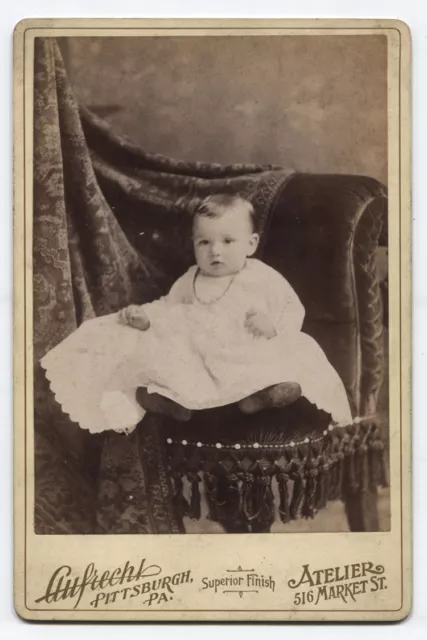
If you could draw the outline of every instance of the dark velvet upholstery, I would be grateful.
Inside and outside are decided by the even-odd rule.
[[[276,204],[263,250],[263,259],[286,277],[299,295],[307,312],[303,329],[318,341],[345,384],[354,416],[374,412],[381,382],[384,355],[382,337],[382,301],[376,273],[376,251],[386,216],[386,192],[384,186],[372,179],[358,176],[297,174],[285,185]]]

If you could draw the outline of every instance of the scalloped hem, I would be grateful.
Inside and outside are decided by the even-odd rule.
[[[107,431],[113,431],[127,435],[131,434],[135,429],[137,425],[147,412],[135,402],[134,410],[140,414],[137,417],[126,420],[122,426],[111,425],[112,411],[115,415],[117,411],[112,404],[106,403],[105,405],[111,412],[106,412],[101,408],[97,410],[92,410],[84,415],[81,411],[76,411],[74,407],[75,402],[68,397],[60,388],[58,384],[53,382],[46,367],[40,363],[44,371],[55,400],[60,406],[63,413],[69,417],[70,421],[76,424],[81,428],[93,434],[98,434]],[[121,391],[114,391],[112,392],[107,392],[106,396],[111,395],[117,399],[117,394],[121,395],[121,402],[124,397],[129,405],[131,403]],[[94,417],[94,413],[99,415]],[[102,399],[100,405],[102,408]]]
[[[60,405],[64,414],[68,415],[69,419],[85,430],[93,434],[111,431],[128,435],[132,433],[147,412],[135,401],[133,402],[120,390],[106,392],[100,400],[99,409],[94,409],[84,412],[75,409],[75,403],[66,392],[62,390],[60,385],[53,382],[46,367],[41,363],[51,390],[55,397],[56,402]],[[211,409],[235,403],[252,394],[249,393],[234,392],[224,397],[205,401],[201,403],[184,401],[180,397],[169,390],[159,388],[155,385],[148,385],[147,389],[148,393],[158,393],[176,402],[182,406],[192,411]],[[317,409],[331,414],[332,420],[335,425],[341,427],[351,424],[353,420],[351,414],[340,416],[322,403],[314,402],[307,398]],[[127,414],[128,416],[121,425],[116,426]]]

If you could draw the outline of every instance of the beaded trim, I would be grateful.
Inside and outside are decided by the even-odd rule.
[[[299,441],[290,441],[289,443],[267,444],[261,444],[257,442],[253,443],[246,443],[224,444],[220,442],[214,443],[190,442],[184,439],[182,440],[174,440],[170,437],[166,439],[166,444],[171,445],[194,446],[198,448],[212,448],[229,450],[252,449],[266,448],[273,449],[283,449],[288,447],[292,448],[307,444],[319,442],[329,433],[336,429],[345,428],[334,424],[330,424],[327,429],[324,430],[322,436],[317,436],[314,438],[309,438],[307,437]],[[353,424],[360,424],[364,419],[359,417],[354,419]]]

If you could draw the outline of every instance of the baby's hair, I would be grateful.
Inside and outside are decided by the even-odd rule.
[[[208,196],[199,204],[194,213],[194,218],[198,216],[212,218],[219,218],[232,208],[239,206],[248,213],[253,232],[257,232],[257,221],[255,211],[253,205],[246,199],[239,195],[219,194]]]

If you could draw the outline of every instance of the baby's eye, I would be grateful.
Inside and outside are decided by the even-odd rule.
[[[234,242],[234,239],[230,238],[226,238],[225,240],[225,244],[229,244]]]
[[[200,240],[198,244],[200,245],[198,246],[204,246],[208,245],[208,241],[206,240]]]

